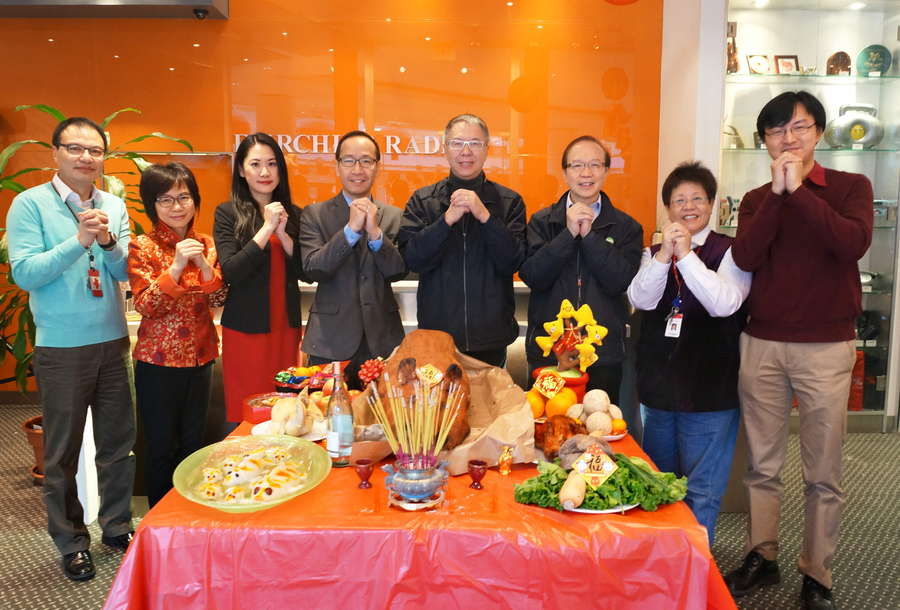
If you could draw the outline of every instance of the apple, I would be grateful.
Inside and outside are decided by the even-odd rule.
[[[332,378],[327,381],[324,386],[322,390],[323,396],[330,396],[333,391],[334,383],[334,379]],[[346,392],[348,387],[344,381],[343,386]]]

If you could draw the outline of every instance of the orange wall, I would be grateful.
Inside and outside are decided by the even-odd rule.
[[[0,139],[0,148],[25,138],[49,141],[55,120],[35,110],[13,112],[16,105],[45,103],[69,116],[84,115],[99,121],[118,109],[133,107],[143,112],[118,115],[109,126],[113,147],[152,130],[189,140],[196,151],[224,154],[178,156],[197,173],[203,200],[197,228],[211,233],[213,207],[228,196],[234,136],[261,130],[309,146],[314,135],[333,137],[360,127],[375,135],[384,151],[388,135],[398,138],[403,153],[413,138],[421,154],[387,154],[374,195],[401,208],[412,191],[446,176],[448,166],[441,152],[425,154],[425,136],[440,136],[448,118],[467,111],[482,116],[490,127],[492,146],[486,169],[489,177],[522,193],[530,214],[556,201],[566,189],[559,162],[566,143],[583,134],[595,135],[613,148],[613,167],[604,188],[616,206],[638,219],[648,236],[655,228],[662,6],[658,0],[546,0],[484,1],[471,5],[429,0],[299,2],[295,0],[230,0],[230,20],[0,19]],[[302,206],[337,193],[332,153],[288,153],[294,201]],[[19,153],[7,167],[8,174],[24,167],[53,165],[47,149],[31,148]],[[181,147],[158,139],[129,146],[129,150],[178,151]],[[25,176],[28,186],[49,180],[49,171]],[[1,191],[0,214],[5,218],[13,193]]]

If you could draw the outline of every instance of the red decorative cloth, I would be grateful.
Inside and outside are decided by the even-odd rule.
[[[175,259],[175,246],[181,239],[162,222],[148,233],[137,237],[130,242],[127,268],[136,311],[142,315],[133,357],[141,361],[166,367],[192,367],[204,365],[219,356],[219,342],[210,308],[221,307],[227,294],[227,286],[223,284],[213,240],[210,236],[190,231],[187,237],[203,244],[205,257],[214,271],[214,278],[208,282],[203,281],[202,272],[193,262],[189,262],[176,284],[168,272]]]
[[[270,333],[249,334],[223,327],[222,334],[224,347],[222,358],[227,421],[232,422],[241,422],[243,418],[242,401],[249,396],[275,390],[273,378],[276,373],[288,367],[297,365],[298,347],[302,337],[302,329],[290,327],[288,319],[285,292],[286,258],[280,242],[274,235],[270,238],[271,268],[269,287],[270,319]]]

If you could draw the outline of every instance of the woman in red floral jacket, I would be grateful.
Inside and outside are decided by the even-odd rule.
[[[194,216],[200,205],[200,196],[193,173],[181,163],[149,166],[140,179],[140,196],[154,229],[130,241],[128,272],[136,309],[142,316],[135,349],[135,385],[137,405],[147,443],[147,492],[151,508],[172,488],[172,474],[182,459],[202,447],[215,358],[219,355],[219,341],[210,308],[223,306],[228,287],[222,282],[213,238],[192,231]]]

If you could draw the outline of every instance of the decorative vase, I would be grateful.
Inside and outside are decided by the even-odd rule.
[[[569,370],[575,370],[581,375],[578,377],[566,377],[560,374],[565,383],[565,387],[572,389],[575,393],[579,402],[583,401],[586,389],[586,385],[589,379],[588,374],[574,369]],[[533,378],[537,379],[541,372],[548,370],[558,373],[558,367],[554,366],[536,368],[532,373]]]
[[[30,471],[32,476],[38,484],[42,484],[43,478],[44,446],[43,443],[43,433],[42,429],[35,429],[35,426],[41,427],[42,423],[42,416],[36,416],[25,421],[22,425],[35,456],[35,464]]]
[[[397,462],[393,465],[389,464],[382,466],[382,470],[389,474],[384,483],[387,489],[409,502],[420,502],[428,500],[438,491],[446,488],[448,473],[446,469],[450,464],[449,459],[441,462],[439,466],[435,468],[416,469],[404,468]]]

